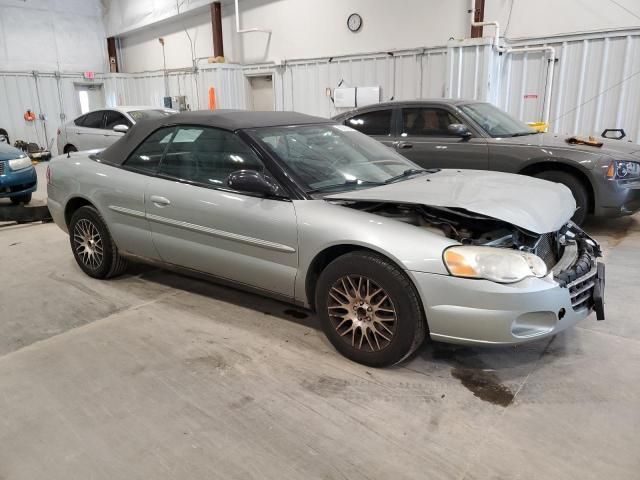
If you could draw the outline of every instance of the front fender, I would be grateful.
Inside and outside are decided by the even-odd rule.
[[[294,202],[298,222],[299,268],[296,283],[296,297],[300,296],[299,300],[304,300],[305,284],[309,269],[314,259],[322,252],[329,248],[340,245],[358,246],[375,251],[389,258],[401,268],[407,270],[447,275],[448,273],[442,259],[442,253],[449,246],[459,243],[444,236],[440,236],[425,229],[385,217],[330,203],[323,200],[306,200]]]

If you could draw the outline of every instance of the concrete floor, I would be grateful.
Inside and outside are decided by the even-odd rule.
[[[555,338],[516,348],[476,349],[426,343],[413,360],[400,367],[376,371],[350,362],[336,353],[319,330],[316,319],[289,305],[146,267],[137,267],[127,276],[105,282],[89,279],[75,265],[66,236],[53,224],[1,227],[0,237],[0,479],[145,479],[262,478],[285,479],[317,478],[330,479],[640,479],[640,216],[587,226],[605,246],[607,266],[607,320],[599,323],[592,317]]]

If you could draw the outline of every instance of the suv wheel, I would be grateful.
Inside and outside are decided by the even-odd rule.
[[[85,206],[78,209],[73,215],[69,224],[69,232],[71,247],[76,261],[82,270],[88,275],[95,278],[104,279],[120,275],[126,270],[127,264],[126,260],[121,257],[103,219],[95,208],[89,206]]]
[[[351,360],[373,367],[389,366],[400,362],[411,355],[423,342],[426,332],[426,323],[420,299],[413,284],[402,270],[383,256],[367,251],[355,251],[337,258],[326,267],[319,277],[316,292],[316,308],[326,335],[337,350]]]
[[[589,209],[589,196],[587,190],[582,182],[574,175],[570,173],[562,171],[544,171],[535,175],[534,177],[557,183],[561,183],[570,189],[576,202],[577,209],[572,218],[572,221],[578,225],[582,225],[586,219]]]

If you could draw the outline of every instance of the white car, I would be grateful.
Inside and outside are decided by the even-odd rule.
[[[145,106],[119,106],[121,107],[108,108],[92,111],[82,115],[60,127],[57,133],[57,145],[59,154],[85,150],[106,148],[115,142],[126,133],[132,125],[143,120],[156,119],[173,114],[178,113],[176,110]]]

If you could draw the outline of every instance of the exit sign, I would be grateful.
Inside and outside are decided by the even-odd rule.
[[[91,80],[95,79],[95,72],[91,71],[86,71],[83,73],[83,77],[86,79]]]

